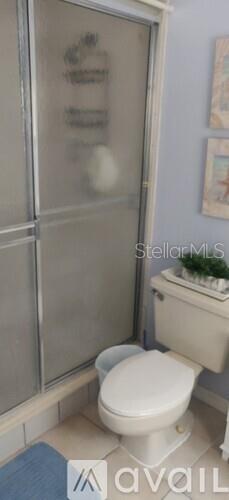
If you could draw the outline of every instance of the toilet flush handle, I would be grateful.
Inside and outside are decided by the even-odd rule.
[[[153,288],[152,291],[153,295],[159,299],[160,301],[164,301],[164,295],[156,289]]]

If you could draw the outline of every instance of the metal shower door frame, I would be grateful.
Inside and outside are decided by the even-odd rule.
[[[93,360],[82,365],[56,380],[50,384],[45,384],[44,347],[43,324],[43,305],[42,282],[41,255],[40,226],[41,220],[39,180],[38,124],[37,93],[36,62],[35,19],[34,4],[35,0],[18,0],[19,7],[19,20],[22,16],[25,31],[23,45],[28,44],[27,50],[23,49],[22,56],[26,69],[26,81],[30,73],[30,88],[28,88],[28,81],[23,90],[30,93],[29,102],[31,99],[30,118],[28,108],[26,114],[29,121],[28,133],[29,137],[31,133],[31,145],[32,155],[31,160],[33,167],[34,214],[34,226],[36,229],[36,235],[35,239],[36,247],[37,293],[38,323],[39,350],[40,368],[39,372],[40,382],[40,389],[42,393],[48,388],[85,368],[91,364]],[[147,201],[147,191],[150,166],[150,154],[152,111],[155,59],[159,18],[154,15],[150,16],[143,11],[141,16],[140,9],[130,9],[124,3],[117,6],[115,1],[110,0],[109,5],[103,0],[58,0],[65,3],[88,8],[103,13],[108,14],[131,21],[147,25],[150,29],[150,39],[148,73],[146,101],[144,145],[142,168],[141,191],[139,217],[138,242],[144,242],[145,238],[145,220]],[[137,338],[139,327],[139,310],[142,282],[143,261],[137,260],[136,265],[135,295],[134,314],[134,328],[133,337]],[[74,207],[67,207],[67,210],[63,209],[60,211],[71,214]],[[47,215],[57,215],[59,209],[50,211]]]

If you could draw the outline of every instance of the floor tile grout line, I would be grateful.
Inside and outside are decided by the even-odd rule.
[[[214,449],[214,444],[216,444],[220,436],[220,434],[215,440],[210,443],[209,444],[207,448],[199,455],[198,454],[198,458],[193,461],[189,466],[188,468],[193,468],[201,459],[210,449]],[[180,481],[183,479],[184,475],[184,473],[178,480],[175,484],[176,487]]]
[[[214,441],[212,442],[211,447],[214,447],[220,439],[221,442],[221,436],[223,440],[223,433],[220,433]]]
[[[224,433],[222,430],[214,439],[208,441],[210,442],[208,443],[210,448],[213,446],[214,446]],[[195,431],[193,431],[192,435],[200,438],[206,441],[207,441],[207,438],[201,434],[199,434]]]
[[[198,457],[198,458],[193,461],[190,465],[190,466],[192,469],[210,449],[214,447],[210,444],[207,448],[204,448],[206,449],[202,452],[201,453]]]
[[[192,468],[194,467],[209,450],[213,448],[213,444],[212,443],[208,445],[208,448],[207,446],[199,456],[198,454],[198,458],[193,461],[188,467],[187,465],[187,469]],[[182,474],[179,478],[175,483],[175,486],[179,486],[178,485],[183,479],[185,475],[186,474]],[[159,472],[153,469],[152,469],[157,476],[159,475]],[[216,443],[218,439],[217,437],[214,441],[214,443]],[[190,497],[186,497],[190,500],[191,500]],[[165,497],[166,500],[166,496],[162,499],[164,500]],[[185,496],[187,496],[186,494]],[[168,480],[167,481],[168,483]],[[168,493],[167,494],[168,496]]]
[[[166,494],[161,500],[165,500],[169,497],[170,493],[175,493],[170,489]],[[188,496],[184,493],[182,493],[184,497],[188,500],[192,500],[192,498]],[[181,495],[181,493],[177,493],[177,497],[179,495]]]
[[[87,416],[84,414],[80,412],[80,415],[83,417],[89,422],[104,433],[104,434],[108,435],[110,434],[91,419]]]
[[[204,454],[207,454],[209,450],[214,449],[212,445],[211,445],[204,451],[206,452],[203,452],[195,462],[191,465],[189,466],[192,468],[197,465],[200,460],[206,455]],[[178,486],[180,482],[181,482],[184,477],[184,475],[183,474],[175,484],[175,486]],[[187,496],[184,492],[185,497],[186,495],[188,500],[192,500],[192,497]],[[166,500],[166,496],[165,499],[162,500]],[[215,443],[217,440],[216,438]]]
[[[96,465],[94,466],[97,467],[102,461],[107,460],[107,458],[113,454],[114,452],[115,451],[120,447],[118,446],[108,452],[105,456],[98,460],[98,461]]]
[[[86,416],[80,411],[78,414],[82,417],[84,417],[87,421],[93,425],[98,429],[103,432],[103,434],[107,436],[113,438],[117,436],[114,436],[110,434],[110,433],[103,429],[97,424],[88,417]],[[102,460],[104,460],[118,448],[119,448],[119,441],[117,437],[117,445],[118,446],[114,445],[114,446],[109,452],[100,459],[98,461],[99,464]]]
[[[209,447],[204,450],[206,451],[204,451],[199,455],[197,456],[199,457],[192,462],[191,463],[187,468],[186,466],[186,469],[193,468],[201,459],[212,447],[213,446],[209,446]],[[185,475],[186,474],[182,474],[180,478],[176,481],[175,486],[178,486],[179,484],[183,479]]]
[[[83,417],[92,424],[102,431],[104,432],[102,433],[108,434],[108,432],[105,432],[107,431],[103,429],[101,425],[100,427],[96,422],[86,415],[84,414],[82,410],[79,413],[79,415]]]
[[[94,420],[91,419],[82,412],[80,410],[79,414],[92,424],[100,430],[107,436],[114,437],[116,437],[116,435],[113,436],[109,431],[105,429],[94,421]]]
[[[116,448],[115,449],[110,451],[110,452],[107,453],[103,459],[103,460],[107,459],[111,454],[112,456],[112,452],[113,454],[115,450],[116,451],[119,447],[121,450],[121,447],[120,446],[116,446],[118,447]]]

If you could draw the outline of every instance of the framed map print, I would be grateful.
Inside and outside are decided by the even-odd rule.
[[[229,139],[209,139],[208,143],[208,147],[206,169],[203,206],[203,214],[221,218],[229,218]]]
[[[216,52],[214,74],[212,97],[211,113],[210,122],[210,127],[220,129],[229,129],[229,36],[225,38],[219,38],[216,43]]]

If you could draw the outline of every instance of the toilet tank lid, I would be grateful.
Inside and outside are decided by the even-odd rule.
[[[163,354],[156,350],[137,355],[122,362],[112,369],[103,382],[100,393],[100,398],[103,405],[109,410],[116,414],[124,416],[133,417],[155,415],[175,407],[186,399],[193,390],[195,378],[194,371],[190,368]]]
[[[166,294],[173,297],[185,302],[189,303],[195,306],[217,315],[229,319],[229,300],[222,302],[216,299],[192,290],[184,287],[180,285],[167,281],[162,275],[158,275],[151,278],[150,283],[150,288],[157,290],[163,294]]]

